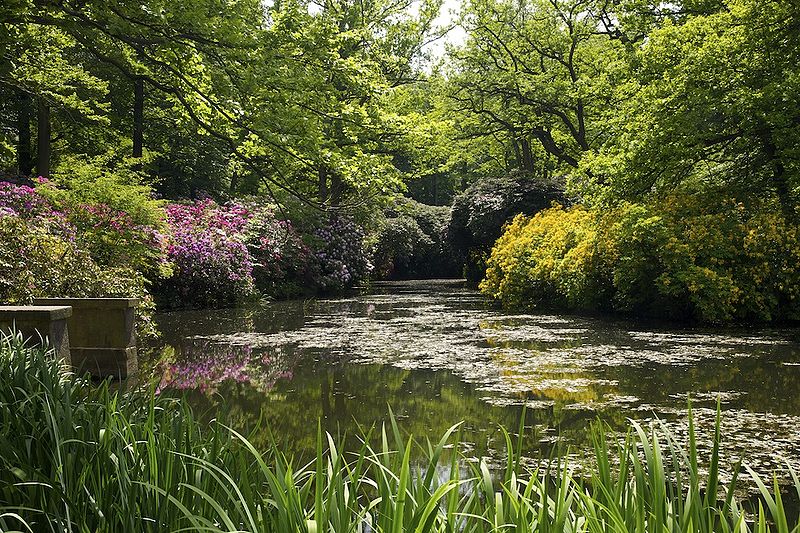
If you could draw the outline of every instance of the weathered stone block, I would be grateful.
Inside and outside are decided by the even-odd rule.
[[[71,353],[73,365],[79,372],[88,372],[92,375],[104,378],[111,377],[122,379],[134,376],[138,373],[138,362],[136,346],[122,348],[99,348],[71,347]]]
[[[8,332],[15,329],[24,335],[38,341],[40,337],[47,337],[58,358],[68,362],[71,361],[70,350],[69,326],[68,321],[72,314],[72,307],[63,305],[48,305],[44,306],[0,306],[0,331]]]
[[[64,305],[73,307],[73,313],[69,323],[72,346],[122,348],[136,345],[135,328],[135,315],[139,300],[134,298],[43,298],[34,300],[35,305]]]
[[[44,298],[35,300],[36,305],[70,305],[74,311],[68,322],[72,354],[72,363],[76,368],[85,370],[98,377],[110,376],[124,378],[134,374],[138,368],[135,325],[136,309],[140,300],[133,298]]]

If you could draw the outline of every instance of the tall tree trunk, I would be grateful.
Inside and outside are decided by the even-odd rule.
[[[337,173],[331,173],[330,178],[330,183],[329,198],[331,206],[337,206],[341,204],[344,198],[346,187],[345,183]]]
[[[519,144],[516,138],[512,138],[511,142],[514,153],[515,160],[516,166],[519,170],[524,170],[523,162]]]
[[[51,146],[50,141],[51,134],[50,115],[50,108],[45,101],[40,98],[38,101],[37,124],[37,161],[36,170],[38,175],[44,177],[49,177],[50,173]]]
[[[143,123],[144,101],[144,80],[141,78],[137,78],[134,82],[134,95],[133,118],[133,133],[132,137],[133,143],[133,157],[138,158],[142,157],[143,151]]]
[[[773,174],[773,182],[781,207],[782,212],[785,218],[792,221],[796,219],[798,215],[786,175],[785,166],[774,142],[772,133],[768,128],[762,137],[766,154],[772,166]]]
[[[326,168],[323,166],[318,169],[318,189],[319,199],[320,203],[324,203],[328,198],[329,193],[328,188],[327,172]]]
[[[32,171],[32,166],[33,160],[31,148],[31,121],[32,115],[31,108],[33,104],[31,96],[26,93],[22,93],[19,98],[18,121],[17,127],[18,133],[17,158],[18,174],[24,176],[29,176]]]
[[[532,173],[534,170],[534,158],[531,146],[531,144],[528,139],[521,139],[520,141],[522,152],[523,163],[522,167],[524,171]]]

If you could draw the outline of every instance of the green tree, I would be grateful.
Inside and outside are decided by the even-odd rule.
[[[573,169],[578,167],[582,154],[598,143],[605,134],[603,126],[606,115],[614,109],[614,88],[625,80],[628,48],[617,35],[618,28],[612,27],[604,3],[581,0],[472,0],[465,7],[461,22],[470,33],[466,45],[453,53],[452,90],[451,98],[458,103],[458,109],[478,118],[469,126],[471,135],[498,139],[510,148],[517,168],[527,172],[540,172],[548,166],[548,160]]]
[[[7,159],[14,151],[27,171],[31,141],[23,124],[30,125],[40,96],[53,111],[53,136],[60,141],[58,153],[94,157],[106,154],[140,159],[141,171],[161,180],[161,189],[171,195],[191,195],[202,189],[219,194],[264,191],[282,202],[292,197],[317,206],[358,203],[402,186],[393,158],[403,133],[399,116],[386,106],[393,89],[416,80],[424,42],[435,32],[433,21],[439,10],[439,0],[426,1],[413,10],[411,1],[330,1],[319,5],[306,2],[277,2],[269,8],[257,0],[203,0],[188,4],[176,0],[116,1],[67,1],[16,2],[3,7],[1,41],[9,46],[0,63],[0,87],[21,94],[19,113],[9,106],[2,113],[18,120],[6,122],[3,151]]]
[[[368,2],[337,0],[320,3],[316,13],[310,13],[307,4],[281,3],[272,14],[273,23],[268,34],[264,50],[279,50],[286,62],[260,62],[258,79],[273,81],[278,86],[265,86],[257,95],[256,115],[251,122],[279,124],[277,135],[293,149],[276,162],[275,171],[298,185],[307,197],[314,197],[319,205],[341,205],[348,194],[362,198],[391,191],[399,187],[401,174],[394,164],[394,156],[404,135],[398,115],[387,106],[387,100],[396,88],[415,80],[415,63],[426,36],[433,31],[432,22],[438,10],[438,1],[423,4],[417,15],[410,14],[410,1],[394,2],[383,0]],[[267,154],[267,148],[255,138],[250,148],[256,153]]]
[[[614,119],[613,129],[619,132],[599,146],[583,164],[595,176],[605,177],[605,183],[582,179],[579,185],[605,198],[635,198],[680,187],[705,188],[710,184],[727,187],[743,198],[777,196],[786,216],[796,216],[797,204],[800,133],[800,9],[795,2],[784,0],[728,0],[716,9],[708,6],[654,31],[637,55],[635,72],[629,86],[632,96]]]

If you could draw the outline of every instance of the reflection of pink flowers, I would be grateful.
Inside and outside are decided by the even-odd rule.
[[[290,380],[293,376],[291,369],[286,368],[286,361],[280,356],[267,354],[254,356],[251,346],[214,343],[204,339],[188,339],[182,347],[182,351],[177,360],[170,363],[164,368],[162,379],[157,389],[158,393],[167,388],[183,390],[195,389],[208,393],[213,393],[222,382],[231,381],[254,384],[262,391],[269,391],[278,380]]]

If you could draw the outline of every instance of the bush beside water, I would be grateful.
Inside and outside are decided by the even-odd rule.
[[[150,189],[129,177],[102,174],[86,176],[86,182],[39,180],[35,187],[0,182],[0,302],[27,303],[35,297],[140,297],[143,301],[140,335],[153,335],[154,296],[162,308],[230,306],[259,297],[288,297],[344,290],[371,276],[391,279],[455,277],[463,264],[467,279],[483,279],[482,292],[508,307],[547,307],[571,310],[613,312],[710,322],[800,320],[800,227],[770,199],[743,203],[720,192],[675,192],[649,203],[625,202],[610,206],[546,207],[562,195],[555,186],[520,175],[480,182],[459,197],[452,208],[428,206],[406,199],[398,200],[373,222],[371,235],[348,215],[317,213],[295,225],[270,205],[253,198],[220,204],[209,199],[169,204],[150,198]],[[535,213],[532,218],[518,216],[502,230],[508,218],[519,213]]]
[[[256,199],[240,200],[219,204],[209,199],[170,204],[152,199],[150,188],[114,174],[86,176],[85,183],[62,178],[56,182],[40,179],[36,187],[0,182],[0,302],[27,303],[36,297],[140,297],[143,301],[141,334],[154,334],[150,319],[155,307],[153,295],[162,308],[231,306],[260,296],[287,297],[345,289],[366,278],[371,271],[362,228],[347,216],[321,217],[302,232],[290,221],[277,217],[273,207]]]
[[[483,278],[486,268],[486,260],[493,245],[503,232],[504,225],[519,214],[532,215],[551,206],[554,201],[564,203],[564,195],[562,190],[554,184],[522,173],[513,173],[506,176],[480,180],[469,187],[454,200],[451,219],[448,226],[448,239],[456,255],[457,260],[464,265],[464,274],[468,280],[478,282]]]
[[[612,208],[576,206],[566,209],[557,205],[530,218],[519,216],[508,227],[493,249],[481,288],[484,293],[508,306],[546,306],[578,310],[599,310],[718,323],[730,321],[800,320],[800,226],[784,218],[779,209],[769,203],[750,205],[711,192],[702,195],[674,193],[653,204],[624,203]]]
[[[150,318],[155,306],[148,290],[150,280],[169,273],[169,267],[164,261],[165,242],[159,202],[140,197],[142,187],[135,185],[126,186],[110,178],[100,177],[95,182],[87,181],[80,192],[41,179],[36,188],[0,182],[0,303],[28,304],[36,297],[137,297],[142,299],[138,327],[140,336],[150,336],[156,334]],[[116,207],[128,201],[133,209],[129,212]],[[140,198],[137,202],[129,202],[129,196]]]
[[[170,236],[167,260],[176,268],[173,275],[160,281],[154,288],[162,307],[220,307],[231,306],[262,295],[283,297],[345,289],[366,278],[372,270],[364,246],[364,230],[349,217],[335,216],[321,218],[314,230],[302,235],[290,221],[278,219],[272,207],[252,199],[248,201],[231,201],[223,205],[207,199],[194,202],[169,204],[166,209]]]
[[[447,207],[426,205],[406,198],[399,198],[385,212],[385,217],[377,234],[373,239],[372,250],[372,261],[375,266],[375,275],[384,279],[411,279],[452,278],[461,276],[461,266],[456,259],[447,237],[447,229],[451,216],[451,208]]]
[[[314,268],[314,284],[320,291],[335,291],[350,287],[356,283],[367,278],[373,269],[369,259],[365,245],[365,231],[353,219],[340,215],[331,216],[313,232],[313,244],[315,263]]]
[[[754,472],[749,472],[760,490],[760,501],[754,506],[737,498],[737,475],[728,486],[719,485],[719,428],[708,464],[699,460],[691,425],[688,445],[682,447],[666,429],[655,427],[648,431],[634,424],[627,438],[619,443],[597,426],[593,458],[586,480],[572,477],[566,464],[534,471],[521,466],[519,439],[503,430],[509,453],[504,467],[493,474],[484,461],[467,461],[449,448],[458,449],[457,425],[436,442],[423,443],[403,435],[392,417],[386,426],[368,431],[359,450],[343,450],[331,436],[318,434],[316,454],[311,461],[286,457],[275,443],[260,451],[219,421],[203,425],[180,399],[153,396],[153,392],[112,390],[107,382],[97,385],[83,377],[70,374],[44,349],[24,345],[20,337],[3,336],[0,342],[0,527],[4,531],[77,531],[122,532],[198,530],[210,531],[393,532],[479,532],[520,531],[598,532],[661,531],[698,532],[800,531],[800,526],[790,522],[777,486],[771,491]],[[800,498],[800,481],[795,474],[795,488]]]

